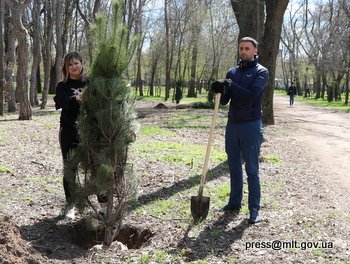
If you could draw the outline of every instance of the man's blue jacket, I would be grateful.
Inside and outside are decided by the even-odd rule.
[[[221,105],[226,105],[230,100],[229,115],[229,119],[236,123],[258,120],[262,118],[262,100],[264,88],[266,87],[269,76],[268,70],[257,62],[257,56],[254,61],[240,61],[238,65],[227,72],[226,79],[231,79],[231,84],[225,88],[220,101]]]

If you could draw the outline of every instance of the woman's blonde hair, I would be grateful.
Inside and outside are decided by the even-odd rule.
[[[64,83],[67,82],[67,81],[69,77],[68,69],[69,65],[73,59],[79,60],[83,65],[83,61],[81,55],[77,52],[73,51],[68,53],[64,56],[64,60],[62,68],[62,80]],[[80,78],[83,82],[85,80],[84,71],[84,67],[82,64],[82,69],[80,74]]]

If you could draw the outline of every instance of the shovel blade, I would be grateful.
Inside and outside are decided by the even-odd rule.
[[[210,201],[210,197],[198,196],[191,196],[191,213],[195,223],[205,220],[208,214]]]

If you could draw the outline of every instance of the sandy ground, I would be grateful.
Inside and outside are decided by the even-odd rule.
[[[274,105],[275,121],[277,125],[280,122],[288,122],[292,123],[292,137],[298,142],[306,147],[310,155],[315,160],[312,162],[317,162],[320,168],[320,174],[328,184],[333,185],[339,192],[339,206],[350,213],[350,199],[349,195],[350,191],[350,164],[349,160],[350,156],[350,115],[348,114],[306,104],[296,100],[295,104],[291,107],[289,105],[289,97],[277,94],[274,95]]]

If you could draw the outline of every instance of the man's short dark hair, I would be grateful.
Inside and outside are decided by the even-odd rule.
[[[258,46],[258,42],[253,38],[249,37],[243,37],[239,42],[239,43],[244,42],[251,42],[256,49]]]

